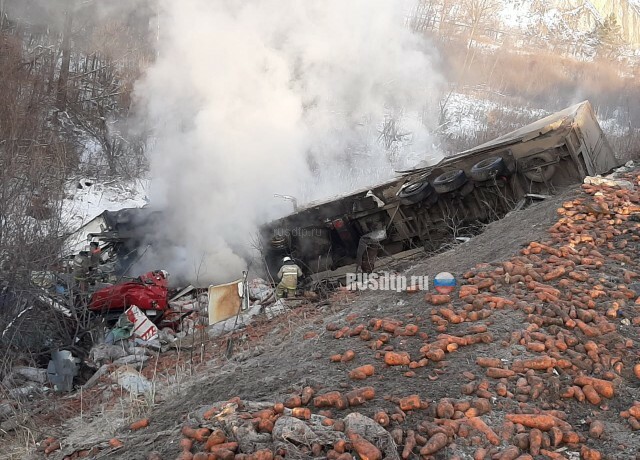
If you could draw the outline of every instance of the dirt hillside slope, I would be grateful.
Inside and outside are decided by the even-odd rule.
[[[407,262],[403,269],[410,275],[451,271],[462,285],[451,294],[370,291],[337,293],[328,306],[309,305],[234,334],[234,355],[227,361],[222,356],[223,340],[207,364],[149,411],[149,425],[134,431],[124,425],[97,433],[101,417],[85,417],[85,423],[70,422],[57,434],[63,447],[45,458],[75,458],[90,454],[98,458],[141,459],[264,459],[313,458],[378,460],[382,458],[487,459],[636,459],[640,446],[640,381],[639,335],[640,317],[638,250],[640,243],[640,193],[619,188],[586,185],[490,225],[485,233],[452,251],[427,260]],[[640,177],[634,174],[629,179],[639,186]]]

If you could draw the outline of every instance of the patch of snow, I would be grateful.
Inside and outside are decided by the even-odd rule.
[[[451,138],[458,139],[473,136],[477,133],[484,131],[491,122],[490,118],[492,111],[499,110],[505,114],[524,115],[532,119],[542,118],[550,113],[545,110],[519,106],[515,107],[511,106],[507,103],[502,103],[487,99],[487,94],[483,97],[477,97],[468,93],[465,94],[456,92],[451,94],[447,102],[445,109],[446,112],[445,117],[446,121],[440,128],[442,133]],[[480,91],[482,88],[476,88],[475,91]],[[494,93],[495,96],[501,96],[500,94]]]
[[[149,184],[149,180],[139,180],[132,183],[119,182],[115,180],[105,181],[96,181],[85,178],[72,181],[67,184],[65,196],[62,206],[62,221],[68,231],[75,231],[105,211],[115,211],[126,208],[140,208],[148,203],[147,192]]]
[[[632,128],[621,123],[622,117],[621,115],[620,118],[615,118],[599,119],[599,122],[603,130],[607,136],[614,137],[624,137],[630,135]],[[640,131],[640,129],[633,129],[633,131]]]

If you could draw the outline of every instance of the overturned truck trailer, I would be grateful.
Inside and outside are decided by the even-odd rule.
[[[261,233],[267,266],[272,275],[277,272],[283,256],[293,256],[308,274],[326,272],[352,264],[358,265],[365,271],[372,271],[376,254],[391,255],[413,249],[423,248],[427,251],[434,251],[458,237],[471,236],[484,224],[502,217],[530,194],[552,194],[563,187],[581,182],[585,176],[605,173],[621,164],[616,158],[598,123],[590,103],[585,101],[477,147],[446,158],[435,165],[401,172],[399,178],[332,200],[311,205],[262,227]]]

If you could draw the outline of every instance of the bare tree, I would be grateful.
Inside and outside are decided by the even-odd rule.
[[[71,40],[73,20],[75,13],[75,0],[69,0],[65,8],[65,16],[64,25],[62,31],[62,42],[61,46],[62,50],[62,58],[58,81],[57,100],[58,109],[62,111],[66,110],[67,96],[67,89],[69,74],[69,70],[71,58]]]
[[[501,4],[498,0],[463,0],[462,5],[462,10],[463,18],[470,26],[468,37],[468,48],[463,66],[464,70],[472,64],[475,53],[470,51],[476,47],[474,45],[478,34],[483,28],[488,27],[492,20],[493,16],[499,11]]]

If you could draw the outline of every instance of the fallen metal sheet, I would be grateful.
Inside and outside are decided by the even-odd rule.
[[[188,294],[194,290],[196,288],[192,285],[189,285],[180,291],[174,296],[169,300],[169,302],[173,302]]]
[[[209,305],[208,309],[209,325],[222,321],[237,315],[242,307],[242,301],[243,285],[242,281],[238,280],[227,284],[209,287]]]
[[[57,391],[68,392],[73,389],[73,379],[78,373],[78,365],[79,359],[73,357],[70,351],[65,351],[52,352],[52,358],[48,365],[47,372],[50,381],[54,386]]]

